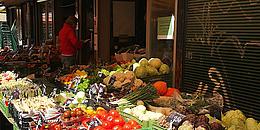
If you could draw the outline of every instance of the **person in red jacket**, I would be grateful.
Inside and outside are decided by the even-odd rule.
[[[75,65],[76,60],[75,56],[76,57],[77,50],[79,50],[82,46],[82,42],[77,39],[76,32],[76,28],[78,21],[78,19],[74,16],[69,16],[66,20],[62,28],[59,33],[59,41],[60,45],[61,59],[63,66],[64,69],[68,69],[70,66]]]

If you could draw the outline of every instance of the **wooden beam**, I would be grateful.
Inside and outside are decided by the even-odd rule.
[[[184,11],[185,5],[183,0],[176,0],[175,9],[175,19],[174,42],[173,60],[174,62],[173,79],[175,87],[177,88],[181,88],[182,87],[183,71],[183,67],[184,51],[184,35],[183,28],[185,24],[184,15]]]
[[[146,57],[149,58],[150,58],[151,54],[151,27],[152,13],[151,15],[152,11],[152,0],[147,0],[147,4],[146,15]]]

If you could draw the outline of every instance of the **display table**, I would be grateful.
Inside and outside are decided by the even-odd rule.
[[[0,104],[0,108],[1,112],[5,119],[6,117],[7,121],[9,121],[10,125],[11,124],[13,128],[9,128],[8,130],[12,130],[10,129],[15,130],[19,130],[19,128],[15,121],[14,120],[11,116],[9,112],[8,113],[8,108],[1,100]],[[1,123],[0,126],[3,126],[1,124],[5,124],[9,122],[2,122]]]

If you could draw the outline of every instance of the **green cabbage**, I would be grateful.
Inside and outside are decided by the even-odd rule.
[[[252,118],[247,118],[246,123],[245,121],[246,129],[249,130],[258,130],[258,127],[257,129],[258,125],[258,124],[256,120]]]
[[[149,76],[159,75],[159,73],[157,69],[151,66],[146,66],[146,69]]]
[[[239,110],[231,110],[227,112],[226,113],[224,117],[223,115],[222,121],[223,125],[227,127],[231,127],[232,125],[236,125],[243,124],[244,126],[244,123],[246,119],[246,118],[243,113]]]
[[[147,72],[145,67],[144,66],[141,66],[137,67],[134,71],[134,72],[137,78],[143,78],[147,76]]]
[[[162,63],[160,59],[158,58],[151,58],[148,62],[150,66],[155,67],[153,68],[159,69],[161,67]]]
[[[142,58],[139,62],[140,65],[143,66],[147,66],[148,64],[148,60],[146,58]]]
[[[170,69],[168,65],[166,64],[162,64],[159,69],[159,72],[162,74],[168,74],[170,71]]]

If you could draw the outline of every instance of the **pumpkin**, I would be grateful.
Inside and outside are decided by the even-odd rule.
[[[176,88],[168,88],[167,91],[164,96],[169,96],[169,97],[173,96],[176,90]]]
[[[158,94],[162,96],[163,95],[167,92],[167,83],[163,81],[157,81],[153,83],[153,85],[156,89]]]

